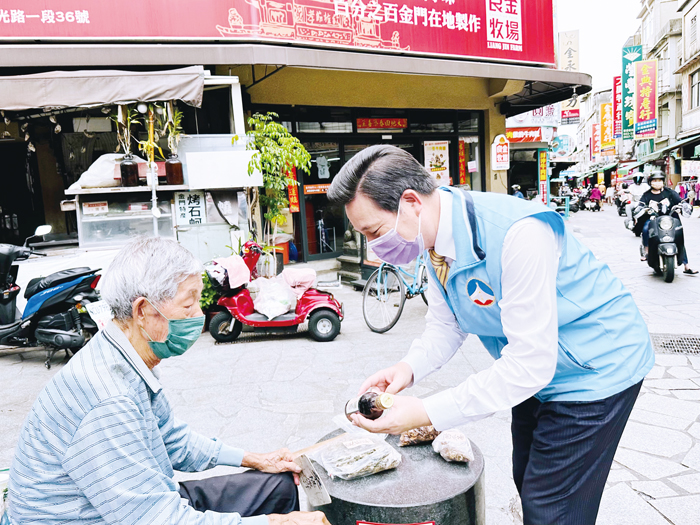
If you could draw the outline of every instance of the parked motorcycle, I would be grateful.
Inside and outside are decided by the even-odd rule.
[[[648,253],[646,253],[642,242],[640,246],[640,252],[642,256],[657,275],[663,275],[665,282],[669,283],[673,281],[676,266],[682,264],[684,245],[683,227],[677,213],[688,215],[687,206],[682,203],[670,208],[663,203],[656,207],[642,205],[636,209],[634,215],[638,225],[642,228],[648,218],[649,226]]]
[[[97,326],[84,306],[100,300],[95,288],[101,277],[93,270],[87,267],[72,268],[30,280],[23,296],[28,299],[23,313],[18,316],[16,301],[21,289],[16,283],[19,267],[14,262],[28,259],[31,255],[44,256],[27,246],[29,239],[49,233],[51,226],[40,226],[32,237],[28,238],[22,246],[0,244],[0,283],[2,290],[0,297],[0,355],[7,355],[37,350],[46,350],[45,368],[51,368],[51,359],[57,351],[65,350],[68,357],[76,353],[97,330]]]
[[[212,318],[208,330],[217,342],[232,342],[239,336],[244,325],[252,327],[254,332],[263,333],[296,333],[301,323],[308,323],[309,335],[318,342],[332,341],[340,333],[340,324],[344,316],[342,304],[329,293],[310,288],[298,299],[295,311],[286,313],[270,319],[254,310],[254,303],[246,284],[230,289],[222,289],[216,284],[217,280],[210,275],[210,280],[221,296],[217,303],[221,311]],[[257,276],[256,267],[262,252],[261,246],[251,240],[244,244],[242,257],[253,279]]]
[[[626,209],[628,205],[633,202],[632,195],[628,192],[624,191],[615,197],[615,203],[619,216],[626,216],[627,214]]]

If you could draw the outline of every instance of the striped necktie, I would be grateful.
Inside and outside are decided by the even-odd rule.
[[[436,273],[438,279],[444,288],[448,277],[450,268],[444,257],[438,254],[432,249],[428,250],[431,263]]]

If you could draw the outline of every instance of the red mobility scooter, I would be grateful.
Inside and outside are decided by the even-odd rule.
[[[218,342],[232,342],[239,336],[244,325],[251,326],[256,333],[276,334],[285,333],[296,333],[299,325],[308,322],[308,330],[311,337],[320,342],[332,341],[340,333],[340,324],[344,316],[342,304],[329,293],[310,288],[298,299],[295,311],[286,313],[270,319],[254,310],[254,302],[247,287],[247,283],[232,289],[221,285],[209,274],[212,284],[221,295],[217,303],[221,310],[211,320],[209,330],[213,338]],[[247,241],[243,248],[243,260],[250,271],[251,279],[255,279],[257,275],[256,266],[263,251],[260,245],[252,241]]]

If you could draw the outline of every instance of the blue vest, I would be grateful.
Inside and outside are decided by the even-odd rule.
[[[607,266],[601,262],[567,230],[560,215],[545,206],[495,193],[467,192],[443,186],[442,191],[451,191],[453,200],[453,235],[457,259],[452,263],[445,289],[439,287],[463,332],[477,335],[494,359],[500,358],[502,350],[508,341],[503,332],[499,303],[501,299],[501,259],[503,243],[507,232],[514,223],[526,217],[533,217],[550,224],[561,245],[561,254],[556,281],[559,336],[557,366],[553,380],[535,396],[541,401],[590,401],[603,399],[620,392],[642,380],[654,365],[654,355],[646,325],[630,294]],[[437,280],[433,267],[428,265],[433,278]]]

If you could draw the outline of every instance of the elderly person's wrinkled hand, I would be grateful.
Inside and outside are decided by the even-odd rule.
[[[330,525],[323,512],[316,511],[314,512],[292,512],[288,514],[274,514],[268,515],[269,523],[271,525]]]
[[[247,452],[244,457],[241,466],[251,468],[261,472],[272,473],[292,472],[294,477],[295,484],[299,485],[299,478],[298,474],[302,469],[293,461],[293,457],[291,453],[287,448],[283,448],[276,451],[265,454],[259,454]]]

